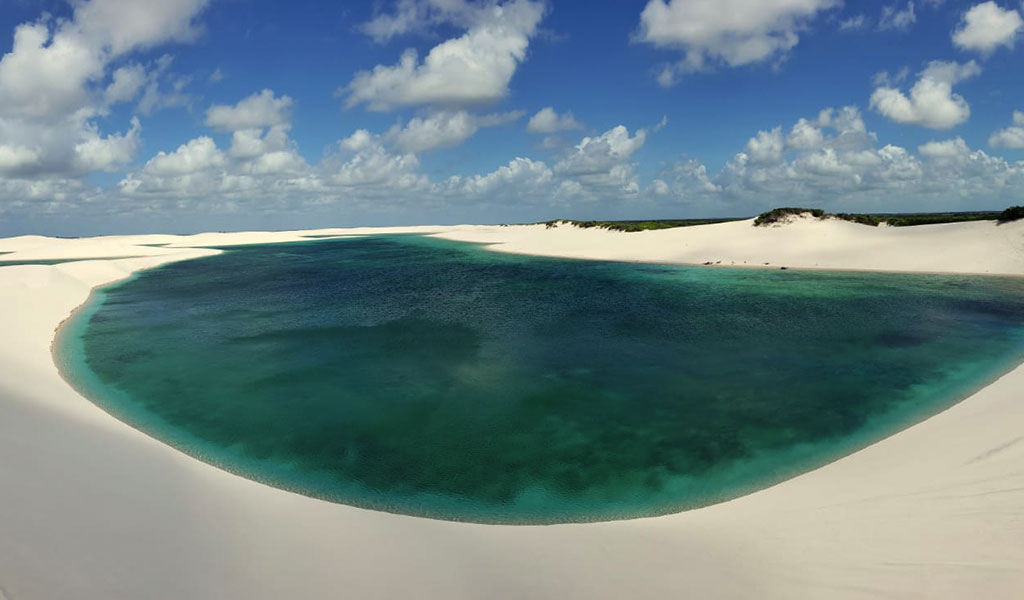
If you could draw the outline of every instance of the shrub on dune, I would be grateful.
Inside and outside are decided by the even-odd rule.
[[[1024,206],[1012,206],[1002,212],[998,220],[999,223],[1005,223],[1024,219]]]

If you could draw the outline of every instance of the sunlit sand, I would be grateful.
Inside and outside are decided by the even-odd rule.
[[[3,501],[0,505],[0,588],[9,598],[218,597],[593,597],[931,598],[1012,597],[1024,587],[1024,441],[1024,406],[1020,404],[1024,367],[1019,367],[945,412],[830,465],[762,491],[721,504],[664,517],[606,523],[533,527],[475,525],[399,516],[315,500],[234,476],[175,451],[114,419],[77,394],[61,379],[50,353],[56,327],[99,286],[130,276],[135,271],[216,253],[202,246],[300,240],[303,235],[366,234],[374,229],[303,232],[127,236],[74,240],[28,237],[0,240],[6,260],[103,258],[56,265],[0,267],[0,377]],[[898,229],[804,220],[780,228],[754,229],[750,221],[637,234],[545,227],[436,227],[386,230],[441,234],[446,238],[491,243],[494,250],[587,258],[793,268],[852,269],[1024,275],[1024,224],[967,223]]]

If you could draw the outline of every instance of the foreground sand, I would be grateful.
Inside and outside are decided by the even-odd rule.
[[[0,599],[334,598],[1020,598],[1024,592],[1024,366],[1017,369],[946,412],[842,460],[769,489],[713,507],[658,518],[598,524],[528,527],[486,526],[435,521],[368,511],[306,498],[237,477],[190,458],[118,422],[75,393],[59,376],[49,351],[55,327],[98,286],[160,264],[214,253],[201,246],[296,240],[301,232],[172,236],[127,236],[74,240],[27,237],[0,240],[0,260],[104,257],[54,266],[8,266],[0,270]],[[836,222],[801,221],[779,229],[754,230],[749,222],[637,234],[536,227],[419,228],[415,231],[495,244],[497,250],[580,257],[802,267],[1024,274],[1024,223],[1000,226],[988,222],[881,230]],[[363,230],[323,230],[308,234],[359,233]]]

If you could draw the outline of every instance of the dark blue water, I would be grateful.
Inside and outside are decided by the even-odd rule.
[[[226,470],[300,493],[369,508],[446,519],[510,523],[546,523],[627,518],[680,511],[735,497],[819,466],[941,411],[1024,358],[1024,281],[1016,279],[723,269],[561,260],[498,254],[470,245],[407,235],[234,248],[219,256],[170,264],[105,290],[69,324],[60,346],[64,373],[103,409],[157,438]]]

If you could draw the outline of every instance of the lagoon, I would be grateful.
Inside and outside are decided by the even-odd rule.
[[[193,456],[252,479],[319,498],[368,508],[435,518],[492,523],[534,524],[622,519],[676,512],[743,495],[829,462],[943,410],[1024,359],[1024,281],[1009,278],[727,269],[555,259],[499,254],[474,245],[414,236],[375,237],[233,248],[218,256],[166,265],[101,291],[70,321],[57,351],[63,372],[87,396],[116,417]]]

